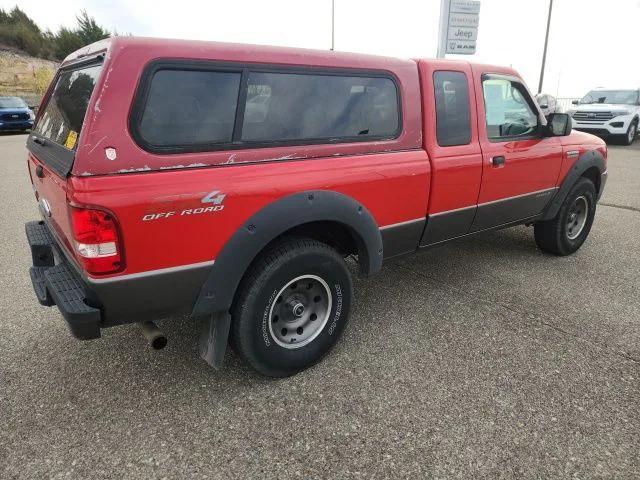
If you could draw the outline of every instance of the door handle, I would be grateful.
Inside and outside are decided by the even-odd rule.
[[[503,156],[493,156],[490,161],[494,168],[495,167],[499,167],[504,165],[505,163],[505,157]]]
[[[36,137],[38,136],[33,136],[32,139],[34,142],[42,146],[46,146],[46,141],[44,138]]]

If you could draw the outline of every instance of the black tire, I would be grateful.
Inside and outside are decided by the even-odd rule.
[[[232,346],[252,367],[262,374],[273,377],[283,377],[295,374],[315,364],[330,350],[342,333],[348,321],[353,289],[351,275],[341,255],[326,244],[308,238],[292,238],[283,241],[266,251],[252,266],[241,282],[232,310]],[[300,327],[290,332],[284,327],[295,326],[295,322],[304,320],[301,316],[295,319],[296,309],[289,313],[289,306],[298,301],[303,304],[306,320],[307,333]],[[296,342],[296,332],[302,335],[310,335],[302,346]],[[325,306],[314,320],[312,311],[317,307],[314,300]],[[304,288],[315,291],[313,298],[306,298]],[[275,311],[282,313],[282,319],[275,315]],[[302,276],[302,280],[290,283]]]
[[[637,120],[633,120],[630,124],[626,134],[620,136],[621,143],[626,146],[630,146],[635,140],[637,133],[638,124]]]
[[[596,209],[596,192],[594,184],[589,179],[582,177],[575,184],[568,194],[555,218],[534,224],[534,233],[536,244],[542,251],[560,256],[570,255],[579,249],[586,239],[591,229]],[[574,207],[578,207],[586,202],[584,223],[581,227],[573,221],[578,217],[572,217],[573,214],[582,210],[574,210]]]

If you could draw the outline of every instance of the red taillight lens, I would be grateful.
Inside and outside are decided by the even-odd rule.
[[[119,246],[118,230],[112,214],[101,210],[71,207],[71,221],[73,230],[75,251],[78,260],[87,272],[97,274],[111,273],[123,269],[121,252]]]

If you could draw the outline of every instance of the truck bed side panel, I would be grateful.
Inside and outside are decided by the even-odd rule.
[[[252,215],[268,204],[286,195],[307,190],[325,189],[342,193],[363,204],[371,213],[380,227],[423,218],[429,192],[429,165],[426,153],[422,149],[403,152],[295,161],[272,162],[268,165],[258,164],[202,168],[96,177],[71,177],[73,187],[70,200],[78,204],[100,205],[115,213],[121,228],[127,267],[123,275],[214,260],[217,253],[234,232]]]

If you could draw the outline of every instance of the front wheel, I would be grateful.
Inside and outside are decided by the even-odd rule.
[[[334,345],[347,324],[352,296],[352,283],[350,273],[341,255],[326,244],[311,239],[302,238],[283,241],[269,250],[255,263],[242,281],[232,312],[232,346],[257,371],[267,376],[280,377],[292,375],[318,362]]]
[[[623,144],[627,146],[631,145],[634,141],[637,134],[637,132],[638,126],[636,121],[632,121],[630,125],[626,134],[621,136]]]
[[[536,243],[541,250],[550,253],[561,256],[570,255],[580,248],[589,234],[595,214],[596,206],[596,191],[593,183],[589,179],[580,178],[569,192],[555,218],[547,221],[538,222],[534,226],[534,234]]]

